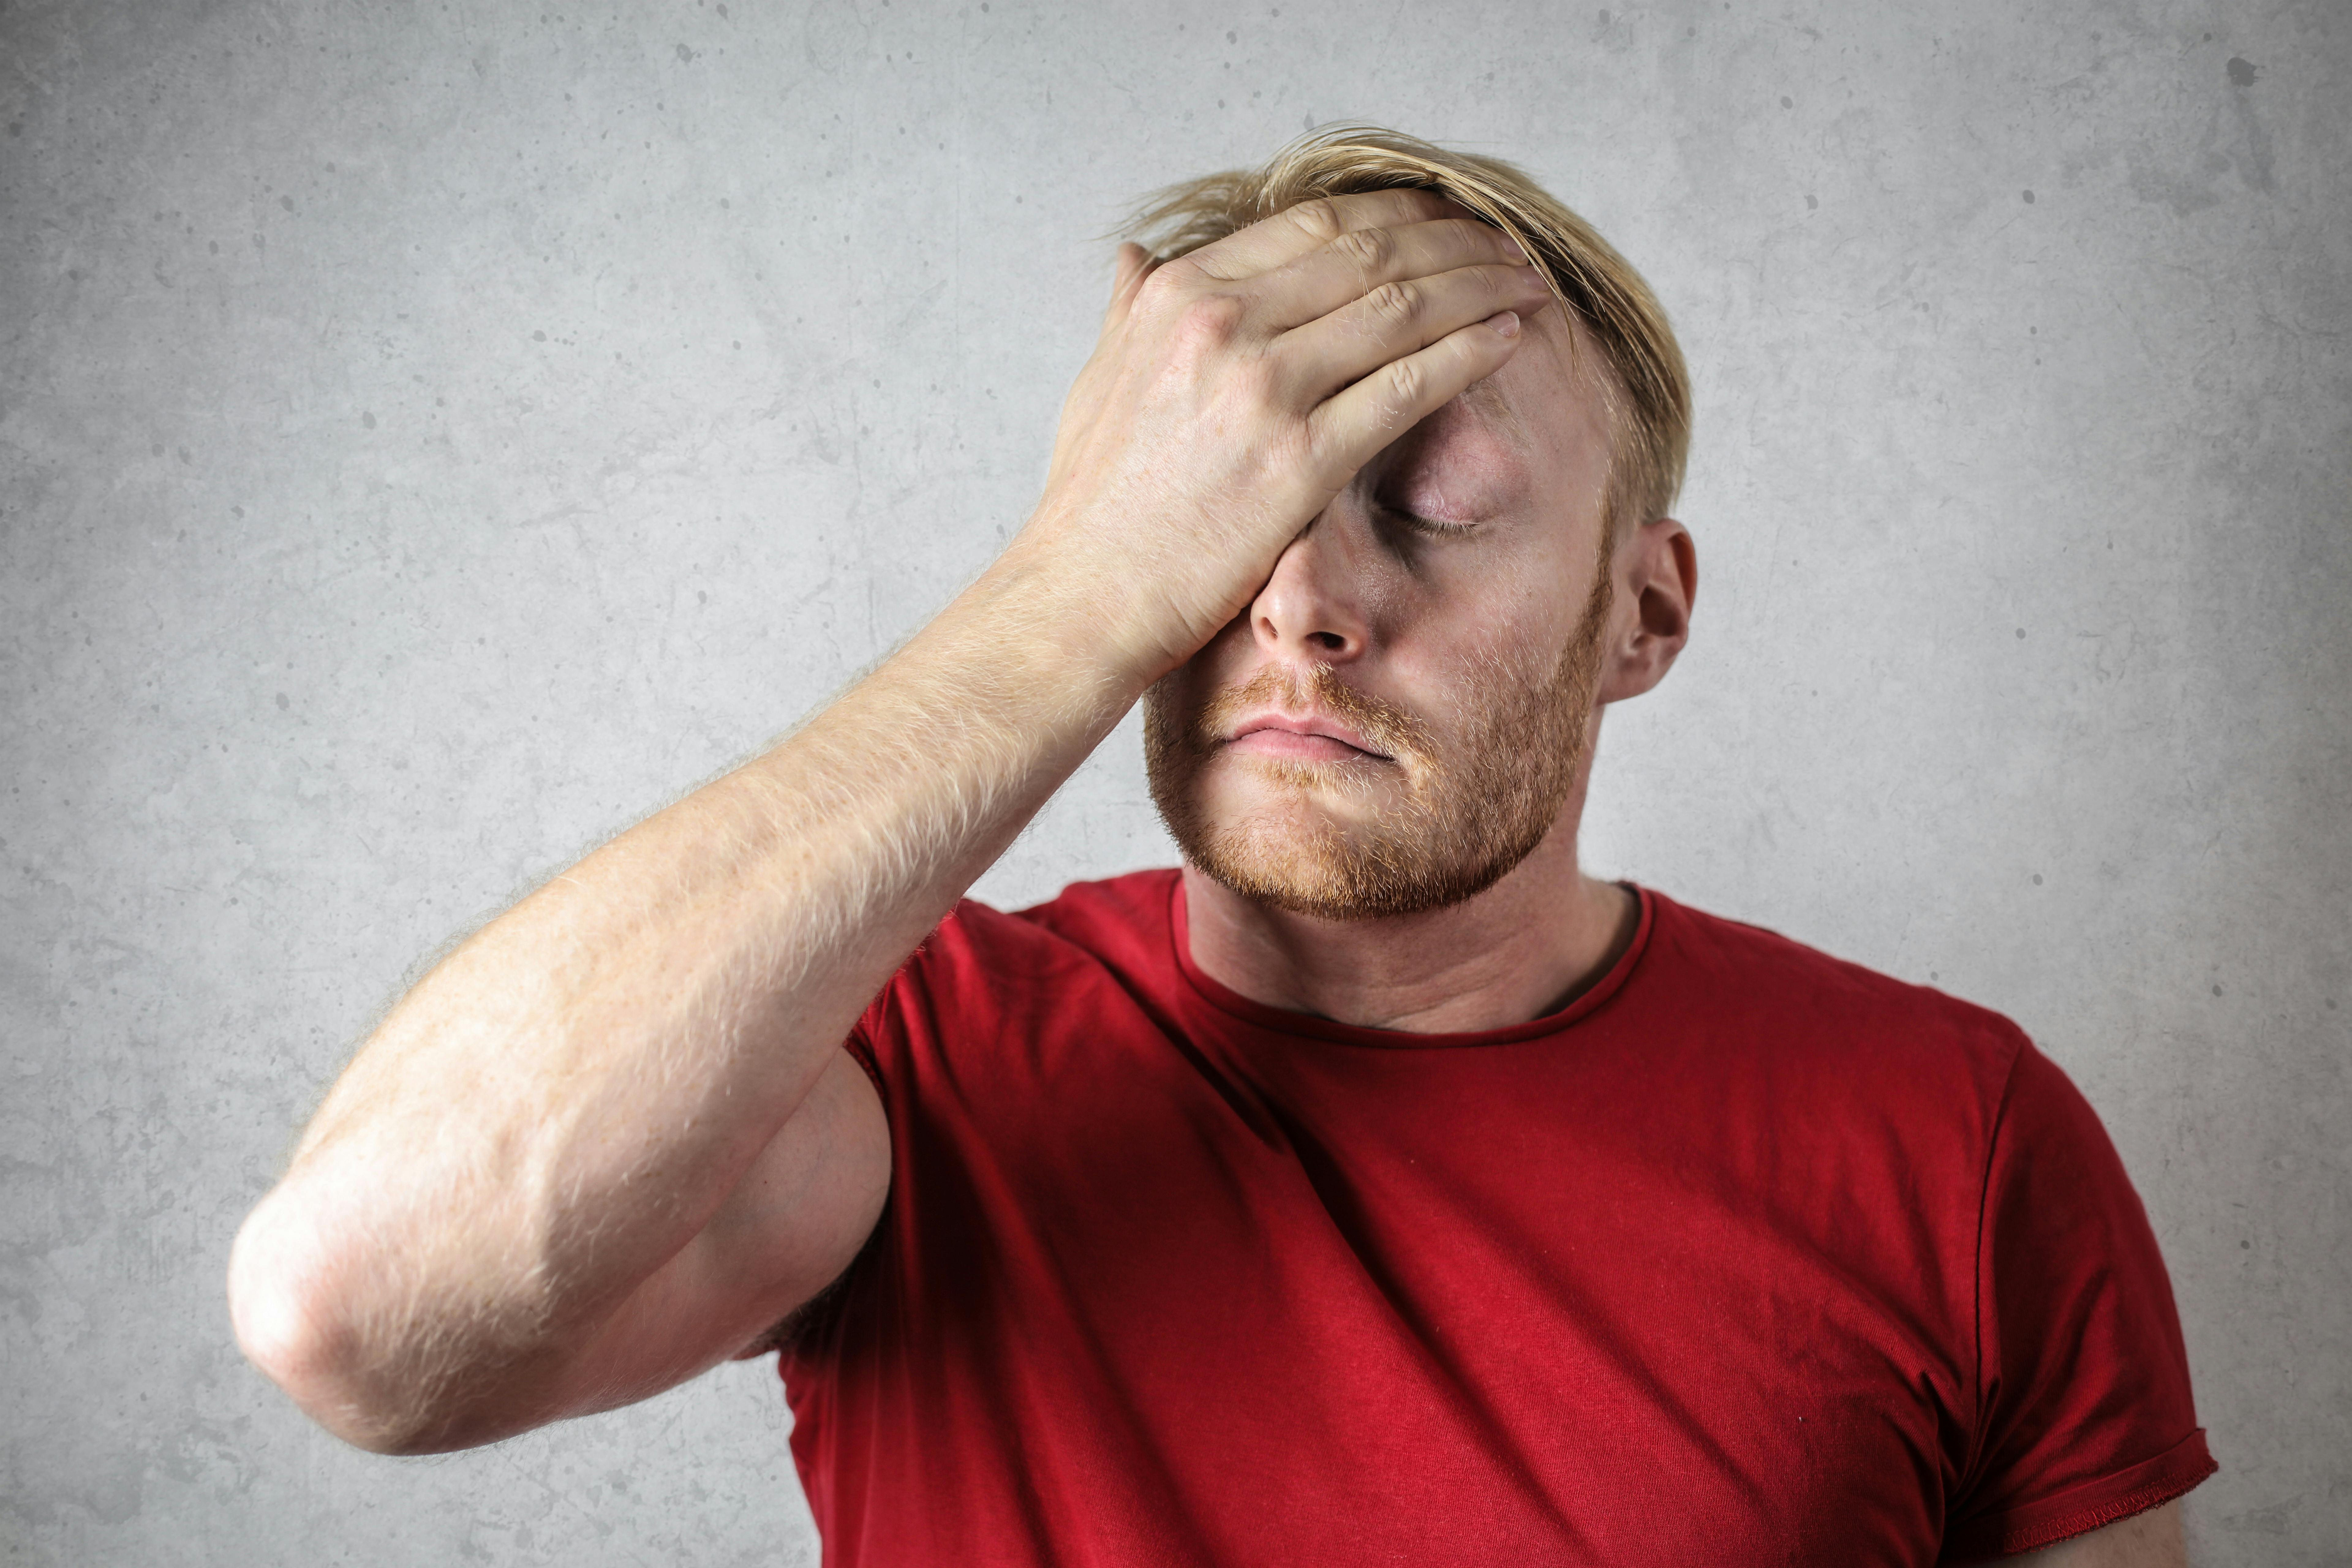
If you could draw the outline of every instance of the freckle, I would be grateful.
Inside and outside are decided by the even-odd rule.
[[[362,420],[364,428],[373,429],[376,427],[377,422],[376,418],[372,412],[363,411]]]
[[[2033,190],[2026,189],[2021,192],[2023,202],[2028,205],[2033,205],[2036,199]]]
[[[2027,634],[2025,628],[2021,627],[2017,627],[2015,633],[2016,637],[2021,640],[2024,639]]]

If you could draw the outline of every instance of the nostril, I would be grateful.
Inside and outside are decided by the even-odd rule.
[[[1338,634],[1327,631],[1309,633],[1306,640],[1311,645],[1334,652],[1343,651],[1347,646],[1345,638]]]

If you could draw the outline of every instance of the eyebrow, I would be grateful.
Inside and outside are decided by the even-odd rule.
[[[1524,443],[1528,434],[1526,424],[1519,412],[1490,379],[1483,379],[1468,386],[1458,397],[1463,403],[1491,422],[1500,425]]]

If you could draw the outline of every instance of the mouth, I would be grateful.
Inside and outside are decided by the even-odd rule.
[[[1276,712],[1258,714],[1241,722],[1225,742],[1225,748],[1247,755],[1290,762],[1394,761],[1391,755],[1376,748],[1361,732],[1338,720],[1322,715],[1291,716]]]

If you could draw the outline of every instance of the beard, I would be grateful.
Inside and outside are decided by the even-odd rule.
[[[1600,567],[1576,627],[1557,660],[1535,673],[1490,662],[1465,672],[1450,736],[1402,708],[1349,687],[1329,665],[1317,661],[1302,675],[1286,664],[1268,665],[1244,684],[1219,693],[1192,715],[1181,711],[1171,676],[1147,693],[1145,750],[1153,804],[1190,864],[1240,896],[1286,911],[1340,921],[1412,914],[1460,903],[1492,886],[1532,852],[1550,830],[1582,763],[1612,592],[1606,530]],[[1263,799],[1228,820],[1212,820],[1202,801],[1201,776],[1238,722],[1269,706],[1321,711],[1343,720],[1392,761],[1303,762],[1227,756],[1225,765],[1249,770]],[[1344,802],[1357,808],[1343,816],[1328,807]],[[1404,797],[1393,798],[1401,773]]]

